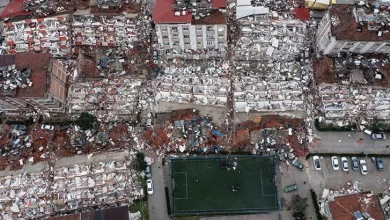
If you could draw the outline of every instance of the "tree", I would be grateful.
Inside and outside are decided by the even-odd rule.
[[[305,211],[308,206],[307,198],[302,198],[298,195],[297,195],[293,198],[292,203],[292,207],[294,211],[294,213],[305,213]]]
[[[134,163],[134,169],[138,171],[142,171],[145,170],[146,164],[145,160],[145,156],[142,152],[138,152],[136,155],[136,157]]]
[[[76,123],[81,129],[82,130],[88,130],[93,128],[94,126],[95,120],[96,122],[96,117],[86,112],[83,112],[79,117],[76,122]]]

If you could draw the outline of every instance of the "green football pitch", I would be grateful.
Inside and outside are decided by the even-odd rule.
[[[212,157],[176,158],[170,159],[170,167],[171,189],[170,198],[172,214],[233,213],[243,213],[269,211],[278,209],[278,202],[277,189],[275,185],[275,170],[274,157],[256,156],[238,156],[230,155],[228,156]]]

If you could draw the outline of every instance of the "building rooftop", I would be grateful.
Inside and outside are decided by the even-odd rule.
[[[51,57],[51,54],[47,53],[36,53],[32,54],[26,53],[25,54],[7,55],[0,55],[0,67],[6,66],[14,64],[17,69],[31,69],[31,75],[29,80],[32,82],[32,86],[24,88],[18,87],[16,89],[12,94],[4,94],[4,92],[1,88],[0,95],[10,95],[16,97],[43,97],[46,91],[46,84],[48,68]],[[13,63],[10,62],[14,59]]]
[[[390,27],[386,25],[382,27],[377,31],[368,29],[368,24],[363,21],[361,23],[357,23],[354,15],[354,11],[353,6],[347,5],[334,5],[330,8],[331,24],[332,22],[331,29],[332,35],[338,40],[361,41],[386,41],[390,40],[390,32],[388,32]],[[378,32],[382,31],[381,37]],[[359,28],[361,31],[357,31]]]
[[[191,13],[187,13],[184,15],[177,16],[175,15],[174,6],[175,0],[156,0],[155,6],[153,12],[153,21],[158,24],[161,23],[191,23],[192,18],[192,14]]]
[[[226,14],[221,12],[217,10],[215,10],[211,12],[210,15],[203,18],[197,19],[199,20],[194,19],[192,22],[192,24],[197,25],[218,24],[225,24],[227,23],[227,19]]]
[[[360,211],[361,212],[367,212],[373,219],[378,220],[384,220],[383,212],[378,200],[377,196],[373,195],[369,196],[369,193],[360,193],[358,194],[348,195],[346,196],[336,197],[333,202],[330,203],[330,208],[334,219],[351,220],[355,220],[354,212]]]
[[[219,11],[215,10],[221,8],[226,8],[227,0],[219,0],[205,1],[195,2],[175,0],[157,0],[155,6],[153,13],[153,21],[158,24],[167,24],[184,23],[205,24],[226,24],[226,17],[223,12],[216,13]]]

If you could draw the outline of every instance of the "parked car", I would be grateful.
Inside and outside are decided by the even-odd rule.
[[[24,131],[27,130],[27,126],[22,124],[17,124],[16,126],[15,124],[15,129],[18,130]]]
[[[385,140],[386,139],[386,135],[382,133],[372,133],[371,135],[371,139],[376,140]]]
[[[153,53],[153,60],[156,60],[154,61],[158,60],[159,56],[159,54],[158,50],[154,50]]]
[[[352,169],[354,170],[358,170],[359,169],[359,165],[357,157],[351,157]]]
[[[384,167],[383,163],[382,158],[377,157],[376,159],[375,157],[375,159],[377,170],[381,171],[385,168]]]
[[[145,178],[150,179],[152,175],[151,172],[151,166],[149,165],[146,166],[146,172],[145,170],[146,176],[147,177]]]
[[[303,171],[305,167],[300,161],[295,158],[292,162],[293,165],[302,171]]]
[[[64,125],[60,126],[59,130],[61,131],[65,131],[72,128],[72,126],[67,124],[68,125]]]
[[[151,179],[148,179],[147,182],[147,190],[148,194],[153,194],[154,190],[153,192],[153,183]]]
[[[321,170],[320,160],[318,156],[313,156],[313,160],[314,166],[316,170]]]
[[[42,124],[41,129],[45,130],[49,130],[53,131],[54,130],[54,126],[50,125],[48,125]]]
[[[366,175],[368,171],[367,166],[367,164],[365,160],[360,160],[360,169],[362,174],[365,175]]]
[[[331,158],[332,166],[333,170],[339,170],[339,162],[337,156],[332,156]]]
[[[284,192],[287,193],[294,191],[296,191],[298,189],[296,184],[292,184],[294,185],[287,186],[284,188]]]
[[[348,162],[346,157],[341,157],[341,163],[343,171],[348,171]]]

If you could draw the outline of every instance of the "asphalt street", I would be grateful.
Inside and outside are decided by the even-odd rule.
[[[310,148],[310,152],[313,153],[317,152],[320,153],[360,153],[364,152],[364,154],[390,154],[390,148],[385,147],[390,145],[390,140],[372,140],[370,136],[362,132],[323,132],[315,131],[315,134],[318,138],[312,145]],[[390,135],[388,132],[387,136],[389,139]]]
[[[162,164],[160,160],[156,160],[152,165],[152,179],[154,188],[154,192],[153,194],[148,196],[149,212],[150,219],[155,220],[168,220],[168,214],[166,201],[165,192],[164,174]]]

